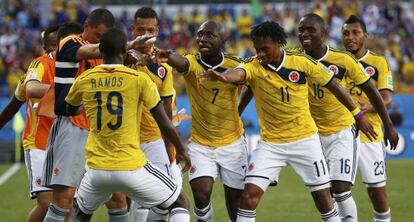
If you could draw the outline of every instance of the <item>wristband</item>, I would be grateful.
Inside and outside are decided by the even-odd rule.
[[[360,112],[355,115],[354,116],[355,120],[360,120],[364,117],[364,113],[362,111],[358,111]]]
[[[352,111],[351,112],[354,117],[360,113],[362,111],[357,107]]]

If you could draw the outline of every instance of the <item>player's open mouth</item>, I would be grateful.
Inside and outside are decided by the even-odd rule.
[[[303,45],[306,46],[304,45],[308,46],[312,44],[312,43],[311,39],[303,39],[302,41],[302,45]]]

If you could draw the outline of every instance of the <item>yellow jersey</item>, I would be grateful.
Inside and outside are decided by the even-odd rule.
[[[338,132],[354,124],[354,118],[350,111],[328,90],[316,82],[311,81],[309,84],[310,97],[309,95],[310,110],[318,128],[319,133],[324,136],[330,135]],[[318,61],[325,65],[329,69],[333,72],[336,80],[338,82],[345,88],[347,87],[347,79],[350,79],[358,85],[364,84],[365,82],[369,81],[369,77],[364,72],[359,62],[350,54],[348,52],[337,50],[327,46],[327,51]]]
[[[308,82],[314,82],[323,86],[329,83],[333,78],[333,73],[328,70],[325,66],[305,54],[293,53],[283,51],[283,59],[281,63],[278,67],[271,65],[262,65],[259,59],[255,58],[239,67],[246,71],[246,81],[250,86],[255,97],[256,109],[259,120],[261,140],[273,143],[286,143],[293,142],[311,135],[317,133],[317,128],[309,110],[308,93]]]
[[[156,86],[148,76],[147,74],[131,69],[122,65],[114,65],[104,64],[86,71],[76,79],[65,100],[69,104],[76,106],[83,105],[85,109],[90,126],[90,131],[87,140],[85,150],[86,162],[90,168],[102,170],[134,170],[145,165],[146,159],[144,154],[139,146],[140,127],[142,107],[145,106],[149,109],[153,108],[161,101]]]
[[[163,63],[161,64],[153,64],[146,66],[138,66],[134,65],[130,68],[136,69],[138,71],[146,73],[156,85],[161,98],[166,97],[171,97],[175,95],[175,91],[173,86],[173,82],[172,67],[167,64]],[[142,144],[151,142],[162,138],[160,130],[155,120],[148,109],[145,107],[143,107],[141,121],[141,130],[140,141]]]
[[[393,80],[392,73],[385,57],[375,54],[367,49],[367,53],[358,60],[362,65],[364,69],[366,74],[370,76],[378,90],[386,90],[393,91]],[[373,126],[375,131],[378,135],[377,139],[372,142],[381,142],[383,140],[382,123],[380,118],[377,113],[365,113],[365,116]],[[371,103],[366,95],[361,89],[357,87],[358,84],[351,80],[348,86],[349,92],[354,99],[355,103],[359,105],[359,101],[361,100],[366,103]],[[361,134],[360,138],[361,142],[371,142],[365,135],[366,134]]]
[[[188,71],[183,75],[186,83],[187,93],[190,103],[192,119],[191,134],[191,140],[199,144],[210,147],[215,148],[227,145],[233,143],[242,136],[244,132],[242,122],[239,116],[238,109],[238,87],[234,84],[224,83],[217,81],[199,81],[199,75],[208,69],[212,68],[219,72],[224,72],[229,69],[237,67],[242,61],[241,59],[228,55],[222,53],[223,60],[220,64],[213,67],[202,60],[200,54],[193,54],[185,55],[189,63]]]

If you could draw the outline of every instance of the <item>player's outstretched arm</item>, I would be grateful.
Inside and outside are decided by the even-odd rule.
[[[238,107],[239,115],[242,115],[243,112],[247,106],[250,102],[253,97],[253,93],[250,87],[248,86],[244,86],[242,89],[240,96]]]
[[[0,130],[9,122],[18,111],[23,104],[24,102],[20,101],[15,97],[17,96],[13,96],[13,97],[2,112],[1,111],[0,118]]]
[[[172,142],[176,149],[176,159],[178,164],[180,161],[184,161],[185,166],[184,166],[182,171],[185,172],[190,168],[191,164],[190,159],[188,155],[186,146],[181,140],[178,134],[175,129],[174,125],[168,117],[162,105],[159,103],[157,106],[152,109],[151,108],[151,113],[154,118],[156,121],[160,129],[163,134],[168,140]]]
[[[184,73],[188,71],[190,65],[188,59],[185,57],[179,54],[173,52],[172,50],[156,49],[154,52],[154,59],[156,63],[167,63],[172,67],[176,69],[179,73]]]
[[[28,81],[25,85],[25,90],[27,95],[31,98],[35,98],[39,99],[43,97],[46,93],[49,90],[50,86],[49,84],[43,84],[38,81],[32,80],[33,81]]]
[[[332,81],[328,83],[325,87],[332,92],[339,101],[354,115],[356,127],[360,130],[371,140],[376,139],[377,135],[372,126],[364,116],[363,112],[357,107],[352,98],[342,86],[334,79]]]
[[[384,141],[387,146],[389,141],[391,146],[391,150],[395,150],[398,143],[398,139],[399,141],[398,135],[392,124],[392,122],[387,112],[386,107],[382,98],[379,92],[372,82],[373,81],[367,81],[367,82],[359,86],[365,93],[369,99],[375,110],[376,110],[380,117],[383,123],[384,127]],[[390,105],[391,101],[389,101]]]
[[[218,72],[212,69],[210,69],[204,72],[200,75],[200,78],[203,82],[203,80],[214,81],[219,81],[227,83],[232,83],[241,84],[245,82],[246,78],[246,73],[244,69],[240,68],[236,68],[231,70],[230,70],[223,73]]]

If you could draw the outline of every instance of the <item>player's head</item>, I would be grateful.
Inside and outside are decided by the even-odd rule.
[[[287,43],[286,38],[287,40],[287,35],[282,27],[278,23],[271,21],[267,21],[257,25],[251,28],[250,37],[253,42],[256,52],[258,58],[262,64],[269,64],[281,55],[282,51],[282,47]]]
[[[313,13],[309,13],[302,17],[299,22],[298,29],[298,37],[303,49],[308,51],[312,51],[317,48],[320,48],[324,43],[327,34],[326,27],[324,20],[318,15]]]
[[[158,16],[154,9],[153,9],[149,7],[142,7],[137,10],[134,16],[134,20],[131,26],[131,31],[135,39],[138,36],[148,35],[153,36],[157,36],[159,31],[158,24]],[[148,46],[137,49],[138,50],[142,52],[147,52],[152,49],[152,44],[148,45]]]
[[[59,27],[59,25],[51,25],[42,33],[43,47],[44,51],[47,53],[49,53],[53,51],[57,48],[57,34]]]
[[[67,22],[61,25],[60,26],[57,35],[57,41],[58,43],[64,38],[70,35],[75,35],[80,34],[83,32],[83,28],[82,27],[79,23],[73,22]]]
[[[201,24],[196,34],[196,44],[197,42],[199,52],[204,56],[214,56],[219,55],[221,51],[224,46],[225,40],[226,40],[224,27],[220,24],[214,21],[210,20]]]
[[[101,40],[99,46],[99,51],[102,53],[104,61],[105,61],[112,58],[118,57],[123,58],[123,56],[126,52],[127,37],[125,32],[122,30],[118,28],[110,28],[104,32],[101,37]]]
[[[347,51],[349,51],[354,54],[360,50],[360,49],[365,48],[365,42],[368,37],[368,36],[365,23],[358,17],[354,15],[351,15],[345,22],[343,26],[342,27],[342,40],[345,47]]]
[[[91,43],[99,43],[102,33],[106,31],[109,28],[113,27],[115,23],[115,19],[113,15],[109,10],[101,8],[92,11],[88,16],[84,24],[84,28],[83,37],[86,40]]]

